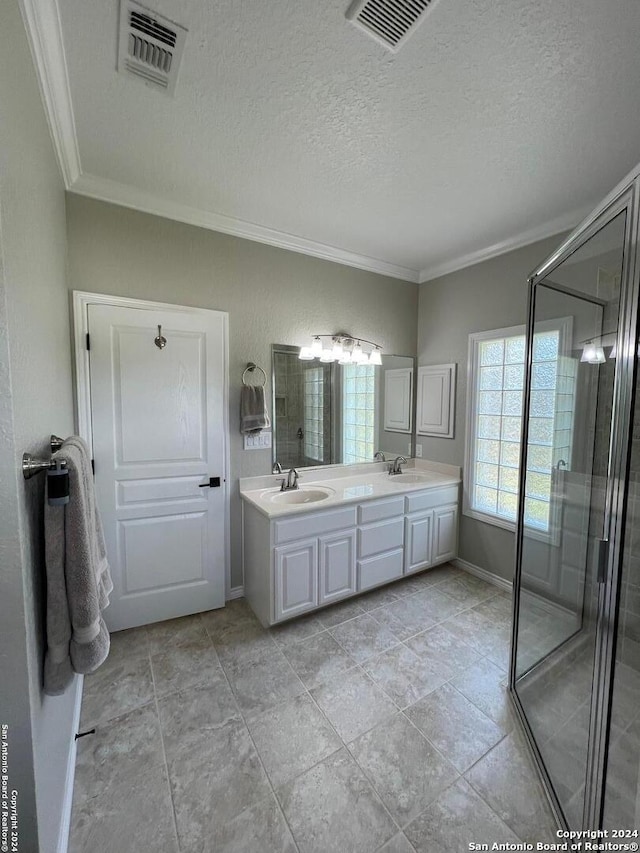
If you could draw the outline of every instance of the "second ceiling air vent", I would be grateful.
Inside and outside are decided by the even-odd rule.
[[[150,10],[133,0],[121,0],[118,63],[118,70],[136,75],[170,94],[174,92],[187,31],[184,27]]]
[[[347,19],[364,31],[389,50],[397,52],[424,19],[428,11],[437,4],[438,0],[354,0],[346,14]]]

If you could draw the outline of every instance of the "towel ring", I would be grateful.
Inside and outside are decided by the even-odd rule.
[[[246,386],[250,386],[250,383],[247,383],[245,379],[247,372],[253,373],[256,369],[260,371],[263,376],[263,380],[260,386],[264,388],[266,384],[267,379],[266,372],[259,366],[252,362],[249,362],[246,367],[242,374],[242,383]]]

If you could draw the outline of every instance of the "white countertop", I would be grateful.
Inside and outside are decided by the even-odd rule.
[[[240,494],[242,499],[250,503],[269,518],[273,518],[333,508],[337,506],[378,498],[460,484],[462,471],[459,467],[423,460],[412,460],[401,468],[408,478],[388,474],[389,462],[357,465],[336,465],[301,469],[299,477],[299,492],[314,490],[326,492],[327,496],[322,499],[303,503],[281,503],[283,494],[293,496],[293,492],[281,492],[280,483],[287,473],[240,479]],[[298,494],[296,498],[302,498],[304,494]],[[410,482],[415,477],[417,482]]]

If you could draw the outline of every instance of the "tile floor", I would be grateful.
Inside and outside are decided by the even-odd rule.
[[[555,826],[528,753],[512,717],[505,689],[511,600],[498,589],[446,565],[271,630],[263,630],[243,600],[232,602],[224,609],[114,634],[110,658],[98,672],[86,678],[80,730],[96,727],[96,733],[79,740],[69,853],[312,853],[459,853],[472,842],[553,840]]]

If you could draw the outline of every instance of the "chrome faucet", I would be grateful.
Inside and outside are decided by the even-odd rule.
[[[403,456],[398,456],[389,466],[389,475],[396,475],[402,473],[401,464],[407,463],[407,459]]]
[[[274,474],[279,473],[279,474],[283,473],[282,465],[279,461],[275,461],[272,468],[272,474]]]
[[[380,451],[377,451],[374,455],[374,460],[379,461],[386,462],[386,458],[384,452]]]
[[[291,467],[285,480],[284,477],[281,481],[281,486],[280,491],[294,490],[299,488],[298,483],[299,475],[295,468]]]

